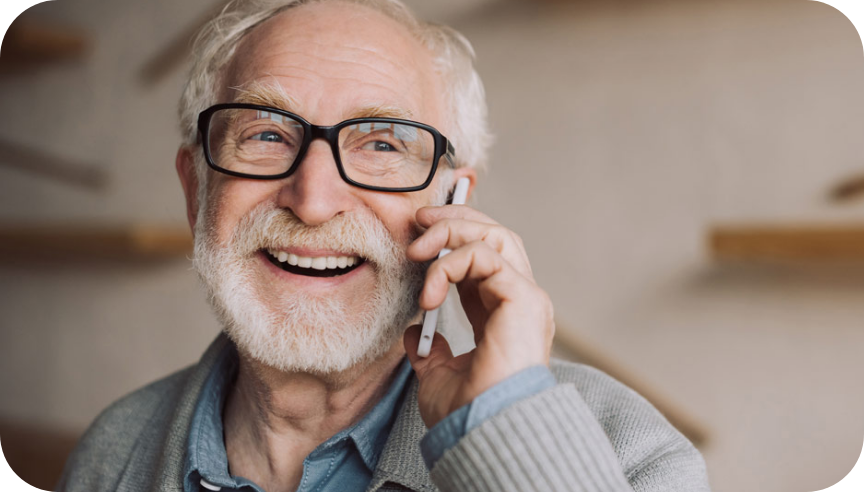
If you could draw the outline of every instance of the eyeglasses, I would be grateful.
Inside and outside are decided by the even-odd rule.
[[[430,184],[443,155],[454,168],[455,150],[445,137],[431,126],[411,121],[391,118],[360,118],[347,120],[333,126],[319,126],[311,124],[296,114],[270,107],[248,104],[216,104],[199,114],[198,125],[207,162],[212,169],[233,176],[255,179],[280,179],[290,176],[298,168],[312,141],[321,138],[329,143],[340,175],[348,184],[375,191],[406,192],[422,190]]]

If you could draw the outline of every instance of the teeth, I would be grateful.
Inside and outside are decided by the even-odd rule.
[[[323,270],[327,268],[327,257],[316,257],[312,259],[311,266],[314,269],[319,270]]]
[[[345,268],[353,266],[361,261],[357,256],[337,256],[315,257],[306,257],[282,251],[267,249],[268,253],[279,261],[294,266],[298,266],[302,268],[312,268],[318,270]]]

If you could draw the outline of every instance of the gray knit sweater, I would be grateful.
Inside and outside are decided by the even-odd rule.
[[[560,384],[512,405],[468,433],[457,445],[447,451],[429,473],[420,455],[419,441],[427,431],[417,408],[417,378],[410,383],[407,396],[392,429],[368,490],[461,491],[683,491],[710,491],[703,459],[697,450],[648,403],[636,393],[601,372],[583,365],[554,360],[550,368]],[[67,463],[57,490],[74,492],[117,491],[183,491],[182,472],[189,429],[194,408],[204,382],[227,339],[221,334],[196,364],[122,398],[100,414],[82,438]]]

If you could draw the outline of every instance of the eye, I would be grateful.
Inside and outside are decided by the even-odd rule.
[[[285,141],[278,133],[269,131],[265,131],[254,135],[250,137],[250,140],[256,140],[266,142],[277,143],[281,143]]]
[[[387,152],[396,152],[397,150],[392,144],[382,141],[378,140],[376,141],[372,141],[365,144],[361,147],[364,150],[369,150]]]

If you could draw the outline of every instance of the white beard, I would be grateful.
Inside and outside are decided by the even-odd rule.
[[[402,336],[408,325],[419,312],[418,299],[424,282],[426,265],[410,261],[405,256],[405,246],[398,244],[377,216],[369,209],[346,211],[324,224],[313,227],[305,225],[289,211],[276,207],[274,203],[262,203],[241,220],[235,228],[227,245],[218,244],[213,230],[216,214],[202,210],[195,227],[195,249],[193,265],[206,289],[210,303],[227,334],[243,353],[264,364],[285,372],[295,371],[322,374],[341,372],[354,366],[371,362],[385,355]],[[375,272],[376,284],[364,309],[351,309],[338,297],[312,295],[301,291],[289,295],[278,291],[275,283],[262,283],[260,262],[256,255],[259,249],[301,247],[352,252],[366,259]],[[442,186],[435,203],[441,203],[446,189]]]

